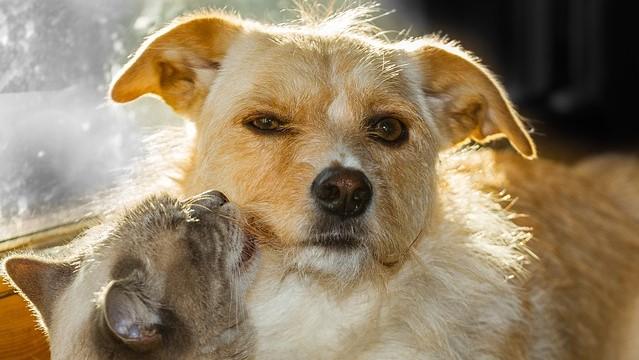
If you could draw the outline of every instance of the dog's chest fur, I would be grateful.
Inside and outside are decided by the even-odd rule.
[[[252,297],[257,301],[251,302],[252,319],[257,330],[261,335],[257,345],[260,359],[306,358],[321,359],[331,359],[337,357],[347,344],[355,344],[367,335],[362,332],[374,327],[379,318],[379,311],[382,300],[378,292],[367,289],[354,290],[351,295],[340,299],[336,298],[311,281],[293,274],[281,280],[276,277],[259,280]]]
[[[495,358],[502,349],[501,340],[520,315],[514,289],[507,283],[494,283],[498,273],[485,269],[486,273],[478,276],[460,272],[456,274],[434,267],[428,275],[418,274],[419,265],[413,263],[384,291],[371,286],[358,289],[337,300],[323,289],[295,276],[278,283],[278,279],[259,280],[250,302],[252,319],[259,335],[256,352],[259,359],[389,359],[426,358],[433,359],[469,358],[478,355]],[[490,328],[490,334],[482,333],[485,328]],[[461,296],[467,290],[469,298]]]

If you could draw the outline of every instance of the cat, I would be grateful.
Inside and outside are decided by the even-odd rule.
[[[220,192],[210,191],[182,201],[165,194],[152,195],[115,218],[100,225],[65,247],[46,254],[11,256],[4,261],[5,276],[31,304],[44,330],[48,332],[53,359],[251,359],[254,342],[254,330],[245,310],[242,298],[256,273],[257,253],[254,237],[248,233],[241,211]]]

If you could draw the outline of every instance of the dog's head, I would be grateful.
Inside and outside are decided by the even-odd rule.
[[[377,39],[357,26],[352,26],[355,10],[320,24],[307,26],[267,26],[215,12],[182,18],[149,38],[116,78],[110,94],[116,102],[127,102],[149,93],[160,97],[176,111],[193,121],[197,129],[195,144],[183,185],[188,194],[211,188],[219,189],[240,204],[256,211],[273,233],[272,246],[286,255],[287,266],[299,270],[352,278],[369,265],[396,263],[420,233],[427,230],[435,202],[437,152],[471,138],[480,142],[504,135],[523,157],[535,157],[535,147],[500,85],[484,67],[456,45],[430,37],[393,43]]]

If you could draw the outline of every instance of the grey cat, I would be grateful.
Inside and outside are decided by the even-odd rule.
[[[254,339],[253,329],[244,307],[242,299],[255,274],[257,258],[254,238],[244,231],[242,213],[219,192],[211,191],[181,202],[167,195],[153,195],[112,221],[108,221],[68,246],[63,260],[59,260],[61,252],[46,256],[11,256],[4,263],[7,277],[32,304],[44,329],[48,331],[53,359],[251,359]]]

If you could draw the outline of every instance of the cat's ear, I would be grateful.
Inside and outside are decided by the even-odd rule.
[[[423,76],[423,88],[426,95],[440,100],[441,108],[435,109],[439,126],[448,143],[452,145],[462,142],[469,138],[481,143],[487,142],[495,138],[506,137],[512,146],[525,158],[532,159],[536,157],[536,147],[524,124],[509,100],[507,94],[495,77],[471,55],[453,43],[443,41],[433,38],[426,38],[411,44],[412,54],[416,57]]]
[[[153,94],[160,97],[177,112],[192,119],[197,113],[209,91],[210,87],[218,72],[228,49],[242,31],[242,21],[232,16],[217,11],[178,18],[171,24],[157,32],[144,42],[135,55],[115,78],[110,93],[113,100],[119,103],[131,101],[145,94]]]
[[[72,282],[75,275],[74,266],[70,263],[49,261],[35,257],[19,256],[14,256],[5,260],[4,265],[5,271],[12,285],[19,290],[20,294],[29,301],[40,314],[42,319],[46,325],[50,323],[53,309],[56,300],[61,294]]]
[[[143,352],[151,350],[160,345],[162,341],[162,323],[159,304],[155,304],[144,295],[140,287],[127,279],[112,281],[105,289],[101,301],[101,307],[107,328],[116,338],[135,351]]]

